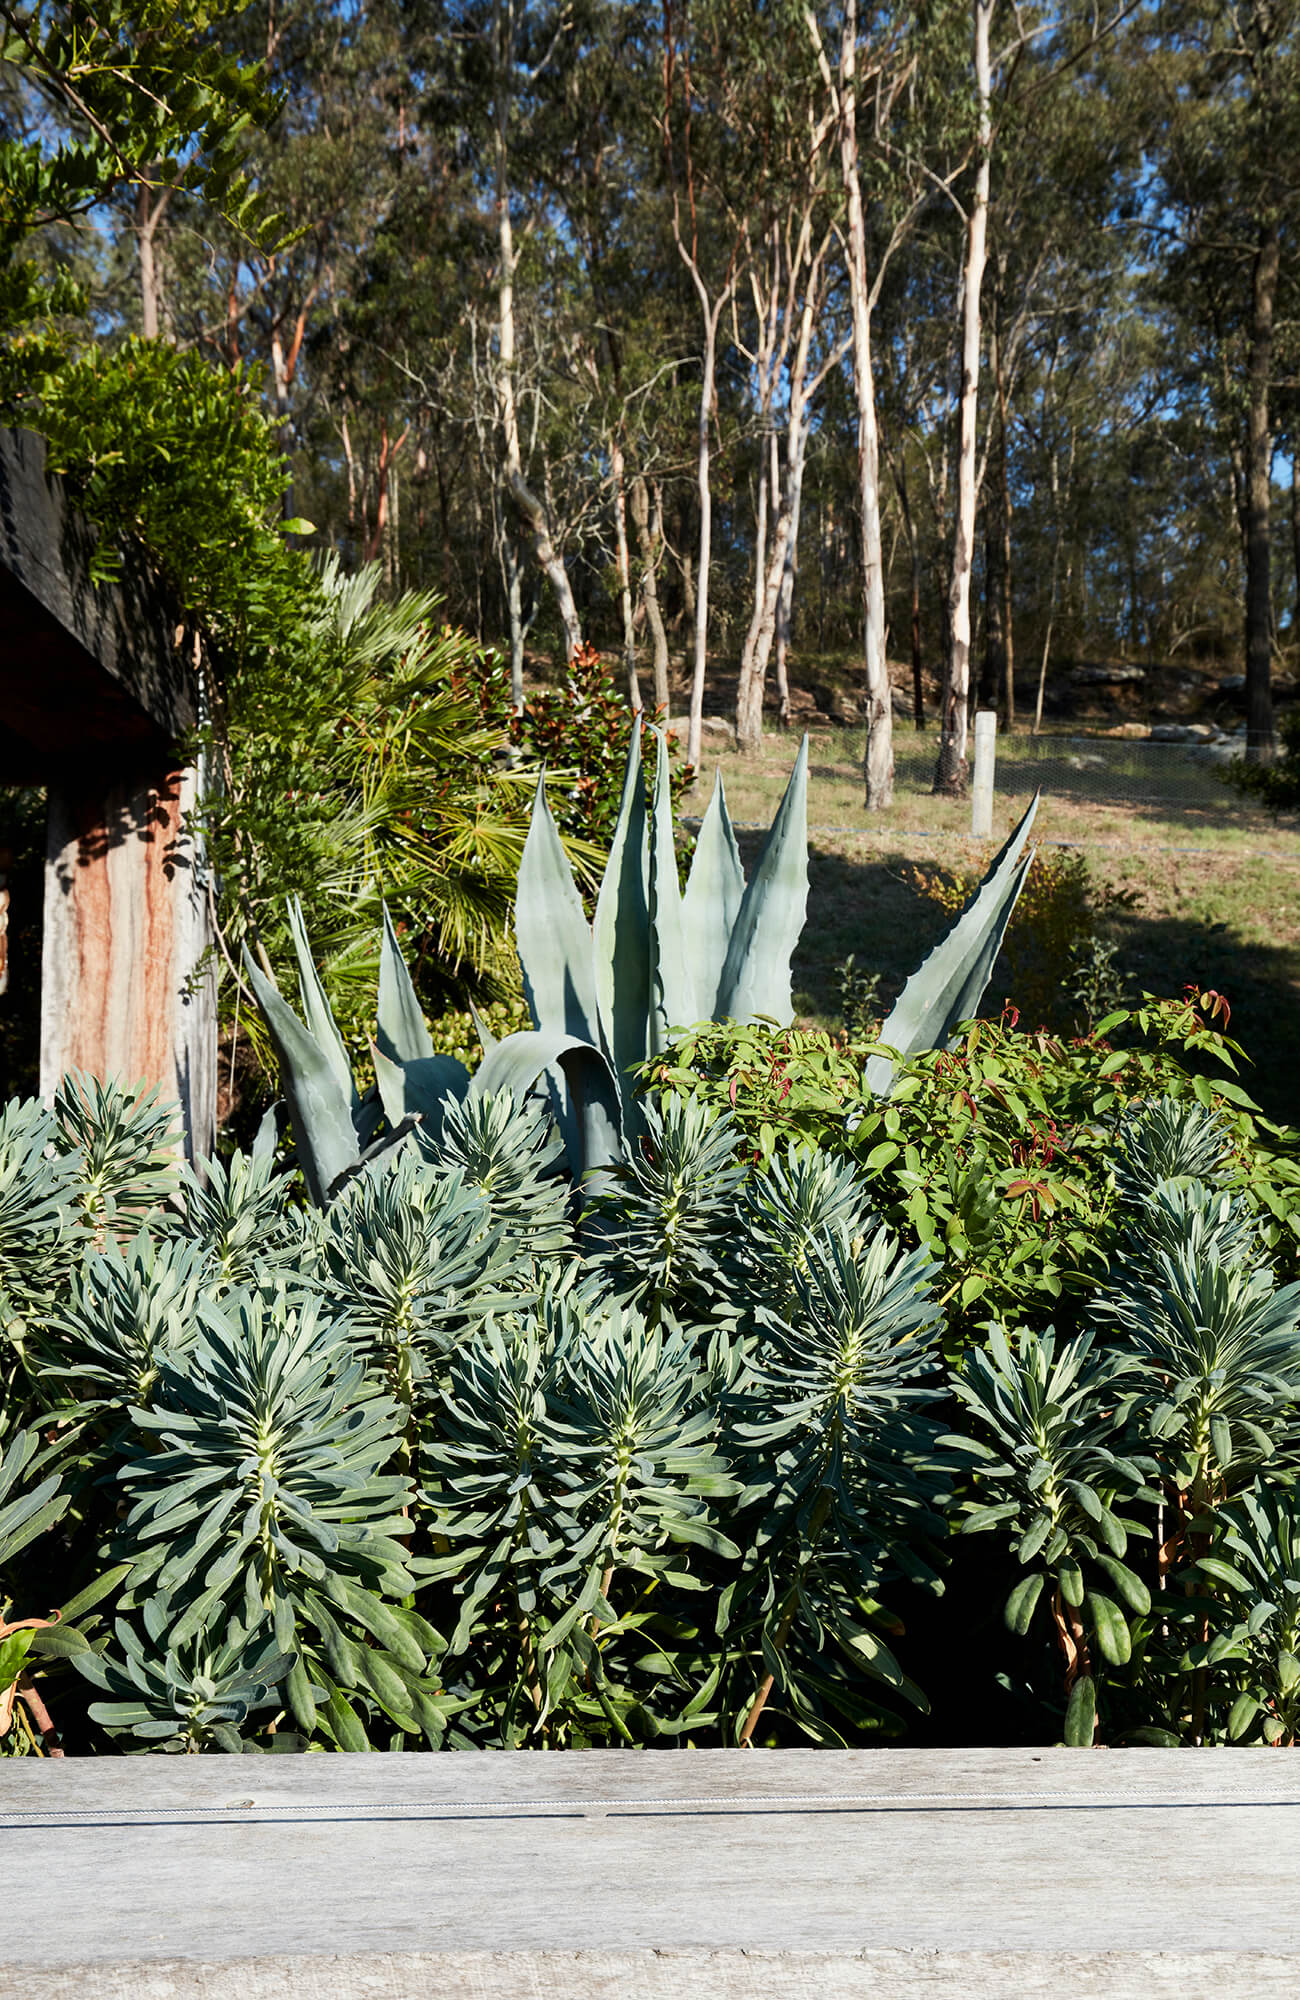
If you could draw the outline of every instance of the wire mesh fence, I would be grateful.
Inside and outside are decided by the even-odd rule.
[[[1025,734],[997,737],[994,792],[1005,797],[1029,797],[1035,789],[1078,803],[1110,804],[1201,815],[1234,816],[1243,806],[1242,794],[1228,782],[1228,774],[1241,747],[1237,741],[1182,741],[1134,740]],[[927,794],[932,790],[938,744],[937,732],[895,727],[895,787],[898,794]],[[863,732],[853,732],[857,757],[863,749]]]

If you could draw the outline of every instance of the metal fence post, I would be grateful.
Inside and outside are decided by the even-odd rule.
[[[977,711],[974,722],[975,749],[971,831],[974,838],[989,838],[992,834],[992,822],[997,716],[995,711]]]

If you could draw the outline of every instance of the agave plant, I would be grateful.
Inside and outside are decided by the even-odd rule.
[[[533,1027],[489,1046],[474,1080],[454,1057],[436,1055],[391,923],[385,911],[374,1056],[376,1088],[362,1095],[313,962],[299,909],[290,912],[305,1022],[247,955],[246,971],[276,1048],[304,1174],[314,1201],[324,1206],[373,1152],[420,1121],[436,1136],[452,1102],[507,1091],[520,1100],[546,1078],[575,1180],[614,1166],[645,1130],[636,1072],[679,1031],[701,1020],[792,1020],[791,963],[807,907],[806,738],[751,878],[746,883],[720,776],[703,821],[686,887],[679,886],[666,743],[659,735],[653,797],[648,811],[639,737],[634,733],[614,839],[590,924],[540,782],[518,877],[514,931]],[[881,1032],[885,1050],[870,1061],[863,1082],[875,1093],[890,1090],[897,1055],[943,1046],[957,1022],[976,1014],[1033,853],[1026,851],[1036,797],[961,918],[908,982]]]

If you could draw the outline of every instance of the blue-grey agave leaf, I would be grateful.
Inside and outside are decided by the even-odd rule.
[[[524,979],[525,992],[536,1030],[556,1030],[593,1042],[598,1039],[598,1013],[590,928],[545,796],[543,779],[539,781],[517,881],[514,921],[516,944]]]
[[[313,1203],[324,1208],[331,1185],[359,1161],[360,1152],[352,1115],[350,1069],[348,1090],[342,1086],[337,1068],[280,995],[275,983],[259,969],[245,949],[244,966],[276,1051],[300,1163]]]
[[[486,1053],[496,1046],[499,1038],[491,1031],[471,1000],[467,1004],[479,1042],[481,1049]]]
[[[618,1086],[605,1055],[594,1044],[558,1031],[525,1031],[502,1039],[488,1054],[470,1082],[469,1096],[475,1099],[507,1090],[521,1104],[545,1075],[551,1088],[552,1100],[574,1178],[609,1167],[621,1157],[622,1110]]]
[[[311,952],[300,900],[295,896],[288,899],[287,910],[290,933],[298,969],[300,997],[308,1029],[337,1078],[339,1086],[350,1106],[355,1108],[359,1101],[348,1053],[328,1001]]]
[[[678,881],[669,764],[666,740],[658,731],[657,766],[649,842],[649,932],[651,963],[649,1039],[651,1055],[666,1047],[672,1030],[690,1027],[700,1016],[693,966],[687,947],[682,899]]]
[[[726,803],[722,776],[720,770],[697,837],[695,854],[681,905],[687,962],[693,971],[699,1018],[719,1018],[719,991],[731,936],[745,893],[745,876]]]
[[[585,1039],[602,1042],[611,1055],[625,1101],[631,1103],[628,1074],[648,1056],[651,997],[651,957],[649,935],[648,841],[639,729],[634,728],[629,748],[620,811],[599,895],[591,934],[601,1036]]]
[[[806,809],[808,740],[805,735],[781,804],[767,836],[733,925],[713,1016],[745,1023],[762,1016],[786,1025],[792,1018],[791,959],[805,922],[808,890]]]
[[[447,1102],[463,1100],[468,1090],[471,1073],[457,1058],[446,1054],[434,1054],[400,1063],[390,1060],[377,1044],[372,1049],[378,1090],[389,1126],[395,1130],[409,1118],[418,1117],[432,1140],[438,1139]]]
[[[376,1042],[379,1049],[392,1063],[409,1064],[434,1057],[433,1043],[386,905],[383,909],[383,924],[379,974]]]
[[[944,1046],[958,1023],[976,1016],[1009,921],[1034,856],[1023,854],[1040,800],[1038,792],[959,919],[911,977],[880,1031],[880,1042],[905,1057]],[[888,1055],[875,1055],[868,1061],[862,1078],[865,1090],[886,1095],[893,1081],[894,1066]]]

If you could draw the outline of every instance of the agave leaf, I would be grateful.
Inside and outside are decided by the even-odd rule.
[[[745,892],[745,877],[726,803],[721,771],[716,774],[714,790],[702,821],[682,906],[686,958],[694,976],[699,1018],[719,1018],[719,990],[731,936]]]
[[[264,975],[245,950],[244,967],[276,1050],[299,1159],[312,1201],[325,1208],[331,1184],[359,1159],[359,1148],[351,1113],[350,1092],[343,1091],[337,1069],[283,999],[273,981]]]
[[[786,1025],[793,1017],[790,969],[792,955],[804,925],[808,892],[806,811],[808,740],[805,735],[781,804],[767,836],[734,922],[719,985],[714,1018],[731,1018],[742,1024],[762,1015]]]
[[[260,1121],[250,1151],[250,1158],[257,1163],[273,1159],[283,1126],[284,1105],[282,1100],[277,1099],[267,1110]]]
[[[433,1043],[386,905],[383,909],[383,925],[379,976],[376,1043],[381,1052],[394,1063],[405,1064],[430,1059],[434,1054]]]
[[[695,980],[687,951],[682,899],[678,881],[668,751],[664,734],[658,731],[657,766],[649,844],[649,932],[651,965],[649,1053],[656,1053],[667,1045],[672,1030],[690,1027],[699,1017]]]
[[[620,1128],[622,1120],[619,1089],[605,1054],[591,1043],[559,1031],[524,1031],[500,1040],[484,1059],[468,1088],[473,1098],[508,1090],[520,1103],[545,1075],[547,1079],[574,1178],[579,1181],[585,1173],[607,1167],[621,1156]]]
[[[494,1035],[483,1019],[471,1000],[467,1004],[482,1051],[486,1053],[495,1047],[499,1038]]]
[[[345,1098],[354,1109],[358,1104],[358,1096],[347,1051],[327,998],[312,955],[299,897],[288,898],[287,909],[290,932],[298,968],[300,996],[308,1029],[336,1075]]]
[[[525,993],[537,1031],[559,1030],[581,1039],[595,1041],[598,1035],[598,1013],[590,928],[545,796],[543,776],[538,785],[518,876],[514,917],[516,944],[524,978]]]
[[[1023,853],[1041,796],[1037,794],[995,860],[962,915],[908,981],[880,1032],[880,1041],[904,1057],[943,1046],[957,1024],[976,1015],[1007,927],[1034,855]],[[895,1068],[889,1056],[877,1055],[868,1060],[863,1077],[864,1089],[879,1095],[889,1092]]]
[[[436,1054],[399,1064],[390,1060],[379,1046],[371,1044],[378,1089],[389,1126],[395,1129],[410,1117],[419,1118],[432,1138],[438,1139],[447,1101],[463,1099],[469,1087],[470,1073],[457,1058],[444,1054]]]
[[[620,811],[598,899],[592,931],[595,977],[600,1030],[604,1046],[610,1052],[625,1100],[631,1101],[626,1081],[634,1067],[646,1059],[651,995],[648,889],[648,842],[639,730],[634,729],[628,755]]]

